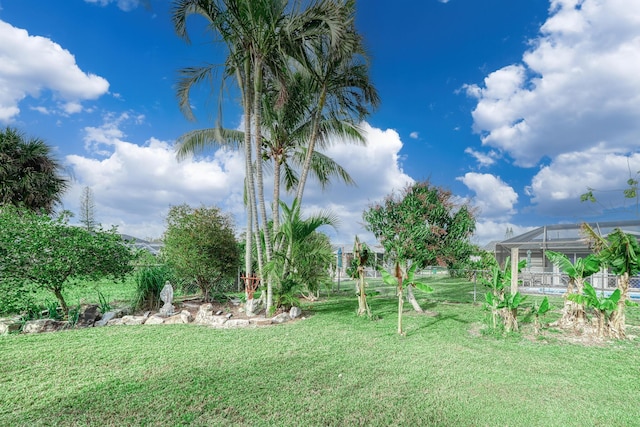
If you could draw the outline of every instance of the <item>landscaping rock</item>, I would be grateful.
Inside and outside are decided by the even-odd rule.
[[[0,318],[0,336],[19,331],[22,325],[20,318],[16,317],[17,318]]]
[[[149,317],[145,323],[143,324],[148,325],[155,325],[162,324],[165,322],[165,318],[162,317],[158,315],[154,315],[150,317]]]
[[[116,314],[118,314],[114,311],[110,311],[101,316],[103,317],[102,318],[94,323],[94,326],[98,327],[107,325],[110,320],[117,318]]]
[[[288,313],[285,312],[277,315],[271,319],[272,323],[277,324],[285,323],[286,322],[290,320],[291,320],[291,318]]]
[[[186,324],[190,322],[193,318],[189,312],[185,310],[176,315],[172,316],[168,318],[164,321],[164,324]]]
[[[229,328],[246,327],[250,326],[250,323],[248,319],[230,319],[225,322],[224,325],[225,328]]]
[[[300,308],[295,306],[292,306],[289,312],[289,315],[291,319],[294,319],[300,316],[302,312]]]
[[[94,326],[95,322],[101,318],[101,311],[99,305],[89,305],[82,307],[81,312],[80,311],[76,325],[78,327],[90,327]]]
[[[59,321],[51,319],[39,319],[37,320],[27,321],[24,326],[23,331],[25,333],[35,333],[52,332],[61,330],[69,327],[69,323],[65,321]]]
[[[122,324],[127,325],[142,325],[147,319],[146,317],[142,316],[136,316],[128,315],[122,317]]]
[[[264,326],[271,325],[272,323],[272,319],[268,318],[260,317],[257,317],[249,319],[250,324],[252,324],[258,326]]]
[[[205,324],[203,325],[209,324],[214,315],[213,314],[213,308],[212,304],[204,304],[200,306],[200,307],[196,315],[194,322],[197,324]]]
[[[114,319],[110,319],[106,324],[108,326],[112,326],[123,325],[123,318],[112,318]]]

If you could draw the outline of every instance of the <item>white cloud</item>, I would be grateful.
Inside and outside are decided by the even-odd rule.
[[[622,192],[629,177],[634,177],[640,169],[640,153],[627,155],[596,147],[585,151],[568,153],[560,155],[549,165],[542,168],[533,178],[529,193],[539,213],[549,215],[564,215],[581,219],[585,215],[591,215],[600,214],[609,210],[628,207],[636,202],[625,198]],[[598,203],[580,202],[580,195],[586,192],[588,187],[594,188]]]
[[[136,8],[143,3],[141,0],[85,0],[85,2],[96,4],[104,7],[111,3],[116,3],[119,8],[124,11],[130,11]]]
[[[514,206],[518,200],[518,194],[507,184],[498,177],[490,174],[484,174],[469,172],[462,177],[456,178],[477,194],[476,195],[472,204],[480,210],[480,216],[484,219],[506,219],[512,216],[516,212]]]
[[[419,137],[419,133],[415,131],[410,133],[410,138],[414,139],[418,139]]]
[[[470,155],[475,158],[478,163],[480,167],[487,167],[492,165],[496,163],[496,159],[500,156],[493,150],[487,153],[486,154],[472,149],[473,148],[467,147],[464,152]]]
[[[467,94],[479,100],[473,112],[474,129],[481,134],[483,144],[509,153],[519,166],[532,167],[544,156],[553,158],[564,153],[576,152],[600,146],[609,149],[615,148],[620,152],[637,151],[640,128],[640,46],[640,3],[623,0],[552,0],[550,10],[550,16],[541,28],[540,36],[531,41],[531,49],[524,54],[522,63],[510,65],[487,75],[482,86],[466,85]]]
[[[507,239],[507,230],[513,230],[513,237],[518,236],[537,227],[525,227],[514,224],[510,222],[502,222],[479,219],[476,224],[476,230],[471,240],[482,247],[492,241],[501,241]]]
[[[29,35],[26,30],[14,27],[4,21],[0,21],[0,122],[11,122],[20,112],[19,103],[28,96],[37,98],[43,90],[51,90],[55,98],[60,100],[63,109],[68,115],[82,110],[80,101],[95,99],[108,92],[109,83],[105,79],[94,74],[84,72],[78,67],[72,54],[48,38]]]
[[[118,225],[121,232],[141,237],[158,237],[164,232],[164,219],[170,205],[185,203],[193,205],[216,205],[235,216],[237,229],[242,230],[245,223],[243,198],[244,161],[240,153],[218,150],[211,157],[190,159],[177,163],[172,144],[150,137],[142,146],[127,141],[121,125],[136,119],[133,114],[123,113],[118,116],[109,115],[101,126],[85,128],[85,145],[91,153],[91,157],[76,155],[67,156],[67,162],[72,168],[76,181],[64,200],[65,208],[77,212],[82,188],[89,185],[94,191],[98,221],[105,225]],[[326,230],[334,242],[351,245],[356,234],[369,243],[375,243],[373,237],[362,228],[362,213],[368,205],[413,181],[400,168],[398,154],[403,145],[396,131],[376,129],[365,123],[363,128],[367,134],[368,146],[336,144],[324,152],[346,169],[360,186],[350,187],[337,183],[333,184],[329,192],[322,192],[318,184],[310,179],[303,198],[304,213],[309,213],[329,208],[341,219],[339,231]],[[272,187],[269,177],[265,177],[265,195],[270,198]]]

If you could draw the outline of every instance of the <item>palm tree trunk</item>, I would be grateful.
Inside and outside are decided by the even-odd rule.
[[[264,236],[266,257],[266,262],[270,262],[272,255],[272,246],[271,235],[267,221],[266,208],[264,194],[264,185],[262,167],[262,141],[261,122],[262,118],[261,111],[262,80],[263,76],[262,70],[263,64],[260,58],[254,58],[254,96],[253,103],[255,136],[256,168],[257,193],[260,216]],[[273,305],[273,285],[271,277],[267,277],[267,296],[266,309],[268,313]]]
[[[277,233],[280,226],[279,221],[279,204],[280,182],[281,167],[282,159],[278,154],[274,160],[274,185],[272,207],[272,212],[273,230],[274,234]],[[275,248],[274,246],[274,251],[280,250],[277,244]]]
[[[327,90],[326,85],[323,85],[315,114],[311,135],[310,136],[306,154],[299,180],[296,194],[296,198],[300,204],[301,203],[308,174],[310,169],[312,157],[315,148],[315,144],[319,131],[319,127],[322,116],[322,112],[326,99]]]
[[[251,90],[248,81],[249,62],[245,59],[244,68],[244,75],[237,68],[236,75],[240,89],[242,93],[245,118],[244,129],[245,175],[245,195],[247,203],[246,210],[245,260],[245,292],[249,298],[247,291],[250,285],[249,279],[252,275],[252,243],[254,238],[253,233],[253,220],[252,199],[251,195],[252,191],[252,165],[251,130],[251,114],[250,109],[246,107],[249,103],[251,98],[250,93]]]

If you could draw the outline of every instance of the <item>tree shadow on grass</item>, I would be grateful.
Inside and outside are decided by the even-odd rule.
[[[423,329],[433,329],[437,325],[443,322],[448,321],[452,321],[463,324],[467,325],[472,323],[471,321],[460,318],[457,314],[439,315],[435,316],[431,316],[428,321],[421,322],[417,327],[410,330],[406,331],[408,336],[414,334]]]

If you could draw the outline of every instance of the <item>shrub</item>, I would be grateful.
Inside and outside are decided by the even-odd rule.
[[[171,281],[172,277],[170,269],[165,265],[156,265],[143,267],[135,273],[136,293],[133,305],[134,309],[139,310],[156,310],[160,308],[160,293],[167,281]]]

